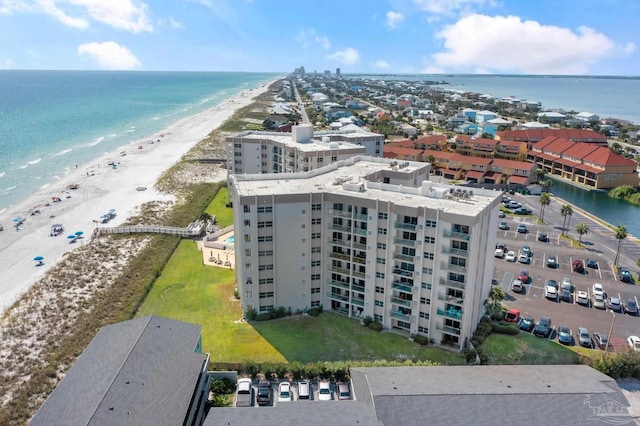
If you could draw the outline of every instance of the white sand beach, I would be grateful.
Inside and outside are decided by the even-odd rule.
[[[21,203],[0,214],[0,221],[4,226],[4,231],[0,232],[0,314],[68,252],[88,242],[99,218],[111,209],[115,209],[118,215],[105,226],[117,226],[134,213],[139,206],[150,201],[171,199],[168,195],[160,193],[152,187],[163,172],[179,160],[184,154],[232,115],[236,110],[249,104],[254,97],[266,91],[271,81],[255,89],[246,90],[210,109],[177,122],[155,135],[150,135],[74,169],[69,175],[30,197]],[[64,233],[55,237],[50,236],[51,225],[58,223],[64,225]],[[83,232],[83,238],[71,243],[67,236],[79,231]],[[18,217],[25,218],[24,223],[16,230],[14,219]],[[44,257],[43,265],[37,267],[36,256]],[[67,186],[78,183],[78,188],[66,190]],[[61,201],[51,203],[53,195],[59,197]],[[111,160],[118,164],[114,169],[108,165]],[[226,179],[226,173],[221,171],[220,180]],[[34,208],[41,213],[33,215],[29,214]],[[138,186],[146,187],[146,191],[137,191]],[[123,150],[127,155],[121,156]]]

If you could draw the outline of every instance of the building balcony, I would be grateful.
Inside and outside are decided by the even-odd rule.
[[[413,287],[411,285],[399,283],[400,282],[395,282],[392,284],[392,288],[399,291],[407,293],[412,293],[412,291]]]
[[[343,210],[335,210],[335,208],[332,212],[332,214],[333,216],[351,218],[352,216],[352,212]]]
[[[365,236],[367,235],[367,229],[355,228],[354,228],[353,232],[358,235]]]
[[[329,269],[330,271],[342,274],[348,276],[351,274],[351,271],[347,269],[339,267],[333,266],[332,265]]]
[[[353,256],[351,260],[355,263],[365,265],[366,263],[366,258],[359,257],[357,256]]]
[[[446,254],[450,254],[452,255],[468,257],[468,255],[469,255],[467,250],[462,250],[448,247],[444,246],[442,250],[442,253]]]
[[[350,241],[346,240],[329,238],[328,241],[329,244],[339,245],[345,247],[350,247]]]
[[[441,316],[443,316],[458,320],[462,320],[462,312],[460,311],[449,309],[450,310],[445,310],[438,308],[437,310],[437,314]]]
[[[333,280],[329,280],[328,283],[331,286],[343,289],[349,290],[350,288],[349,284],[341,281]]]
[[[360,214],[356,213],[353,215],[354,219],[356,219],[362,221],[366,221],[368,220],[368,216],[364,214]]]
[[[411,247],[415,247],[416,243],[416,241],[414,240],[407,240],[400,238],[394,238],[394,242],[395,244],[399,244]]]
[[[459,305],[463,305],[464,301],[464,297],[456,297],[439,293],[438,296],[438,300],[446,301],[446,302]]]
[[[361,250],[367,250],[367,248],[366,244],[359,243],[355,242],[354,241],[352,245],[353,247],[353,248]]]
[[[352,304],[357,306],[364,307],[364,299],[354,298],[351,301]]]
[[[446,237],[460,239],[469,241],[470,234],[466,233],[453,231],[451,230],[445,229],[444,232],[444,236]]]
[[[350,255],[342,253],[332,252],[329,255],[330,258],[340,259],[341,260],[350,261],[351,259]]]
[[[329,229],[339,231],[351,233],[351,227],[349,226],[333,224],[333,223],[328,226]]]
[[[453,327],[448,326],[437,323],[436,325],[436,329],[443,331],[447,333],[452,334],[458,336],[460,335],[460,330]]]
[[[407,307],[410,307],[412,301],[395,297],[391,297],[391,303]]]
[[[396,259],[411,262],[413,263],[415,260],[415,256],[411,256],[403,254],[398,253],[394,253],[393,256],[394,259]]]
[[[392,272],[394,274],[399,275],[405,277],[413,278],[413,271],[410,271],[398,268],[394,268]]]
[[[365,279],[365,272],[355,271],[356,270],[352,271],[352,276],[359,278]]]
[[[445,262],[441,262],[440,265],[441,269],[444,269],[459,272],[466,272],[466,267],[460,266]]]
[[[390,314],[391,317],[408,321],[410,320],[410,314],[404,314],[403,312],[399,311],[394,311],[390,312]]]
[[[363,293],[365,292],[365,288],[364,286],[360,286],[352,283],[351,290]]]
[[[328,297],[332,299],[344,302],[349,302],[349,297],[344,295],[331,292],[327,292],[326,295]]]
[[[404,222],[396,221],[394,225],[396,229],[404,229],[414,231],[416,230],[417,224],[406,223]]]
[[[455,281],[446,279],[441,277],[439,281],[440,285],[444,285],[455,288],[460,289],[465,289],[465,283],[463,282]]]

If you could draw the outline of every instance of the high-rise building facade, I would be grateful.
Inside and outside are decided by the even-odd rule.
[[[408,335],[422,334],[439,342],[462,346],[466,338],[470,338],[484,312],[483,302],[488,297],[492,278],[499,192],[486,190],[467,190],[428,181],[429,164],[413,162],[400,162],[379,158],[358,156],[308,172],[283,175],[233,175],[230,180],[233,194],[236,261],[236,277],[244,311],[252,309],[262,313],[280,307],[303,310],[320,306],[351,317],[370,317],[382,323],[384,327],[402,330]]]

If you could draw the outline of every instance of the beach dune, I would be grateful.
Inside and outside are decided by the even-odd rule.
[[[133,142],[101,157],[72,169],[68,175],[0,214],[0,223],[4,224],[4,231],[0,232],[0,314],[26,291],[68,252],[78,246],[88,243],[99,218],[113,208],[117,215],[106,226],[117,226],[134,213],[139,206],[150,201],[170,200],[171,196],[160,193],[152,187],[164,171],[180,160],[185,153],[230,117],[238,109],[251,103],[252,99],[268,89],[270,82],[262,84],[259,88],[243,91],[212,108],[174,123],[162,131]],[[52,224],[63,224],[64,232],[57,236],[50,236]],[[83,237],[74,241],[67,237],[79,231]],[[16,228],[14,220],[20,216],[25,222]],[[38,256],[44,257],[42,264],[33,259]],[[66,189],[71,184],[78,184],[77,189]],[[226,178],[226,173],[220,173],[220,180]],[[147,187],[145,191],[138,191],[137,187]],[[117,167],[109,166],[109,162],[115,162]],[[53,202],[52,197],[58,197],[60,201]]]

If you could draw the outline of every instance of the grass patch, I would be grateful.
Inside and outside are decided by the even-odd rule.
[[[572,248],[586,249],[588,247],[582,243],[578,240],[577,240],[566,234],[562,235],[561,233],[560,238],[561,240],[565,240],[570,242]]]
[[[216,215],[217,224],[222,228],[233,224],[233,209],[226,206],[228,199],[228,190],[226,186],[221,187],[216,195],[204,211],[212,216]]]
[[[483,345],[483,352],[487,357],[487,363],[493,365],[511,365],[515,364],[522,365],[549,364],[579,364],[579,355],[563,346],[555,342],[540,338],[528,333],[521,333],[516,336],[510,336],[498,334],[491,334],[485,341]]]
[[[443,364],[464,364],[462,355],[438,348],[422,347],[403,336],[388,332],[379,333],[361,325],[359,321],[329,312],[324,312],[318,317],[297,317],[265,322],[255,322],[251,325],[289,361],[311,362],[316,361],[360,360],[374,360],[378,359],[397,360],[411,359],[418,360],[429,360]]]
[[[202,325],[203,351],[211,353],[211,362],[281,362],[285,360],[283,356],[263,338],[247,322],[238,322],[242,316],[240,301],[232,301],[235,288],[235,275],[233,270],[202,265],[202,255],[194,241],[184,239],[176,250],[140,308],[137,316],[159,315],[183,321]]]

